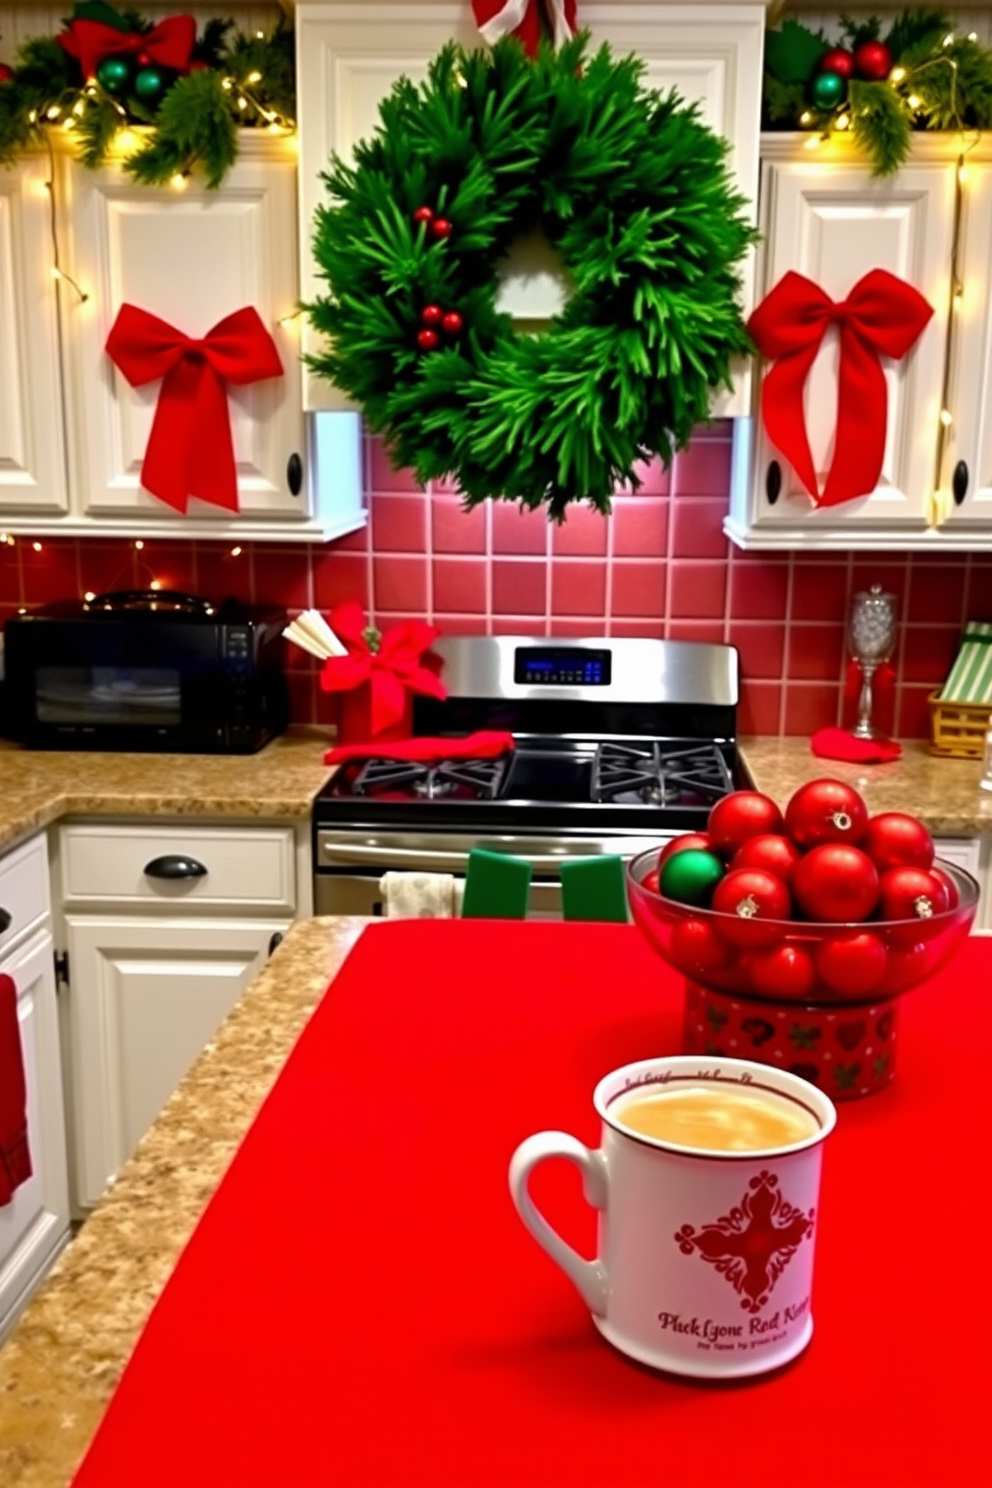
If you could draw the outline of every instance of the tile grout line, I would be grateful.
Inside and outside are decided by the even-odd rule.
[[[783,650],[783,662],[780,689],[777,733],[780,738],[785,736],[787,684],[791,656],[792,626],[792,612],[795,566],[795,555],[790,552],[788,558],[785,610],[785,640]]]

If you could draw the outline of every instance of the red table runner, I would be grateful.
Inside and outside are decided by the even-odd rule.
[[[814,1298],[815,1334],[808,1352],[780,1376],[715,1388],[661,1377],[629,1362],[600,1339],[573,1288],[525,1232],[509,1201],[506,1166],[517,1141],[546,1126],[598,1140],[590,1094],[600,1075],[625,1061],[678,1050],[681,987],[628,926],[405,920],[367,930],[311,1020],[156,1305],[75,1482],[78,1488],[576,1488],[636,1483],[767,1488],[989,1488],[992,1464],[987,1418],[992,1307],[988,1162],[992,940],[971,940],[950,969],[904,1000],[896,1083],[883,1094],[845,1105],[826,1150]],[[595,1228],[573,1169],[552,1163],[535,1176],[536,1196],[551,1218],[590,1253]]]

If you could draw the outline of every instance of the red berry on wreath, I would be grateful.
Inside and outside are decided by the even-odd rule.
[[[0,83],[5,83],[11,81],[14,77],[14,70],[8,65],[4,63],[0,63]]]
[[[762,834],[747,839],[737,851],[731,861],[731,869],[746,868],[760,868],[780,878],[786,883],[790,882],[794,868],[801,855],[798,849],[787,837],[774,834]]]
[[[716,803],[710,811],[707,828],[713,851],[729,858],[733,856],[746,840],[757,835],[781,833],[784,829],[782,816],[776,803],[769,797],[756,791],[742,790],[733,792]]]
[[[834,992],[854,997],[866,995],[879,986],[885,978],[888,970],[888,952],[878,936],[868,931],[851,936],[826,939],[819,946],[815,954],[816,970],[821,981]]]
[[[867,807],[857,791],[843,782],[824,777],[808,783],[795,792],[786,807],[785,818],[786,830],[799,847],[805,849],[829,842],[860,843],[868,822]]]
[[[882,81],[887,78],[892,68],[893,60],[891,50],[883,43],[877,40],[864,42],[856,48],[853,58],[855,70],[859,78],[870,81]]]
[[[747,963],[751,988],[760,995],[772,998],[804,998],[813,989],[816,979],[813,957],[803,947],[786,943],[781,943],[752,953]]]
[[[727,944],[721,940],[709,923],[695,918],[676,922],[672,930],[669,953],[673,962],[686,975],[704,978],[706,974],[721,968],[728,963],[731,953]]]
[[[443,218],[437,218],[430,222],[430,231],[436,239],[444,239],[450,236],[452,230],[452,226],[451,222]]]
[[[846,80],[850,80],[854,74],[855,66],[855,60],[852,53],[842,48],[831,48],[821,58],[819,64],[820,71],[832,73]]]
[[[950,908],[948,893],[943,883],[928,870],[904,866],[888,870],[881,875],[879,891],[881,918],[890,921],[928,920]]]
[[[875,908],[879,894],[879,879],[875,864],[858,848],[839,843],[826,843],[815,847],[800,860],[793,873],[792,890],[799,907],[809,918],[817,921],[850,923],[864,920]]]
[[[861,847],[871,858],[881,872],[901,866],[930,869],[934,858],[934,842],[928,830],[914,816],[899,812],[886,812],[870,818]]]
[[[413,215],[413,219],[415,223],[419,223],[430,224],[434,218],[434,214],[433,209],[428,206],[422,206],[415,211]]]
[[[441,307],[437,305],[432,304],[425,307],[421,313],[421,319],[424,325],[429,326],[437,326],[442,322],[444,313]]]
[[[432,329],[427,328],[420,331],[417,337],[418,345],[421,350],[428,351],[435,349],[439,344],[440,339],[438,333]]]
[[[704,851],[711,851],[711,846],[708,834],[704,833],[685,833],[669,841],[659,852],[657,864],[659,870],[669,858],[681,851],[688,849],[696,849]]]
[[[728,943],[738,946],[754,946],[768,944],[781,936],[781,927],[778,922],[788,919],[791,911],[791,901],[788,889],[781,879],[760,869],[745,868],[731,871],[718,884],[713,893],[712,908],[724,916],[716,925],[718,932]]]
[[[447,335],[451,336],[455,336],[459,334],[463,325],[463,319],[460,313],[454,311],[450,311],[444,315],[442,323],[442,328]]]

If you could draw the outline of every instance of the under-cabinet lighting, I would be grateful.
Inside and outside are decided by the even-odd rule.
[[[144,547],[144,541],[140,539],[134,541],[134,545],[135,549],[141,551]]]
[[[234,546],[230,552],[230,557],[236,557],[242,554],[242,546]]]
[[[32,544],[33,550],[36,552],[41,552],[43,547],[42,543],[39,541],[34,541]]]

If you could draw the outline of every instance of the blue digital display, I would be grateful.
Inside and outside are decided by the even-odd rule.
[[[609,686],[611,679],[611,652],[607,649],[595,649],[579,647],[529,647],[516,649],[514,679],[517,685],[579,687]]]

